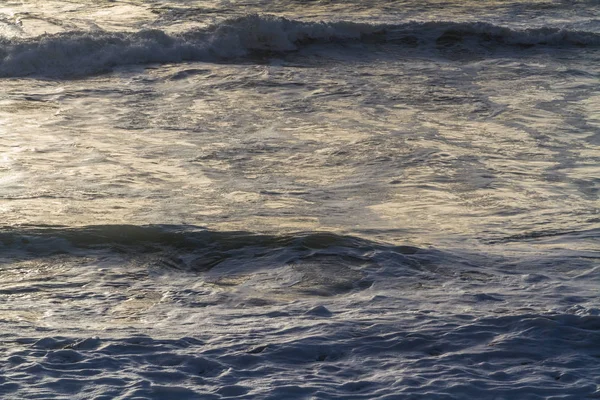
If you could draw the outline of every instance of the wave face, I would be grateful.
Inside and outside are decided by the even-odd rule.
[[[284,262],[293,261],[297,258],[311,257],[321,253],[365,260],[364,254],[387,252],[397,254],[402,258],[424,252],[420,249],[412,246],[396,246],[375,242],[357,237],[340,235],[329,232],[313,232],[282,235],[270,235],[239,231],[213,231],[194,226],[164,225],[137,226],[132,225],[100,225],[76,228],[47,226],[24,228],[8,228],[0,231],[0,248],[3,254],[13,257],[31,259],[48,257],[56,255],[74,255],[92,250],[115,252],[121,254],[169,254],[173,253],[195,255],[194,259],[209,260],[205,266],[192,263],[179,265],[179,269],[197,270],[206,270],[208,265],[214,266],[233,257],[243,258],[285,253]]]
[[[144,30],[132,33],[116,32],[85,32],[77,31],[26,39],[13,37],[0,39],[0,77],[18,77],[32,75],[40,75],[54,77],[75,77],[106,72],[118,66],[154,63],[176,63],[186,61],[217,61],[230,60],[267,53],[281,53],[295,51],[314,43],[345,43],[350,42],[407,44],[413,46],[434,47],[454,45],[469,39],[476,39],[481,44],[524,47],[539,46],[574,46],[593,47],[600,46],[600,33],[568,30],[549,27],[520,30],[479,22],[462,23],[450,22],[411,22],[400,24],[373,24],[349,22],[305,22],[266,15],[250,15],[244,17],[229,19],[204,29],[198,29],[176,34],[169,34],[161,30]]]
[[[197,227],[160,225],[154,226],[103,225],[77,228],[59,227],[37,227],[0,231],[0,250],[9,262],[26,261],[56,263],[57,257],[65,264],[72,264],[75,269],[80,268],[77,260],[81,257],[96,257],[112,268],[120,268],[124,265],[131,270],[141,267],[155,274],[183,274],[184,281],[191,274],[210,284],[231,287],[246,279],[255,279],[266,273],[272,282],[269,287],[276,291],[292,291],[299,296],[332,296],[367,289],[373,282],[374,276],[387,266],[393,269],[389,274],[407,276],[417,279],[440,275],[440,267],[432,267],[440,257],[441,252],[409,246],[395,246],[350,236],[344,236],[329,232],[318,232],[275,235],[256,234],[245,232],[205,230]],[[106,258],[112,258],[117,260],[107,264]],[[453,257],[443,257],[447,264]],[[263,285],[265,280],[260,280],[255,284]]]

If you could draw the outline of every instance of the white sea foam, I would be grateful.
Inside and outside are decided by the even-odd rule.
[[[271,16],[252,15],[223,21],[207,28],[172,34],[159,30],[144,30],[132,33],[108,32],[72,32],[41,36],[32,39],[6,38],[0,43],[0,76],[25,76],[38,74],[52,76],[79,76],[107,71],[116,66],[136,64],[161,63],[175,63],[183,61],[214,61],[241,57],[267,52],[277,53],[293,51],[313,43],[337,43],[368,38],[369,42],[386,42],[409,43],[413,45],[452,44],[472,37],[499,45],[594,46],[600,45],[600,34],[596,33],[548,28],[518,30],[482,22],[468,23],[440,22],[410,22],[402,24],[370,24],[341,21],[337,22],[305,22]]]
[[[12,17],[14,18],[3,17],[0,13],[0,38],[4,37],[5,38],[12,38],[22,36],[23,32],[21,27],[21,23],[19,19]]]

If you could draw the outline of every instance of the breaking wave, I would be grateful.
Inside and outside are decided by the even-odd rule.
[[[8,37],[0,38],[0,77],[11,77],[38,75],[60,77],[73,77],[106,72],[117,66],[156,63],[176,63],[186,61],[222,61],[268,53],[281,53],[294,51],[315,43],[343,43],[350,42],[407,44],[413,46],[448,46],[472,39],[490,45],[527,47],[536,46],[566,47],[571,46],[593,47],[600,46],[600,33],[545,27],[519,30],[481,22],[462,23],[450,22],[410,22],[399,24],[369,24],[344,21],[334,22],[306,22],[266,15],[250,15],[227,20],[203,29],[196,29],[171,35],[161,30],[144,30],[136,32],[86,32],[76,31],[30,38]]]

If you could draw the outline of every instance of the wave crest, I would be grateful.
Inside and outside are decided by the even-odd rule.
[[[520,30],[479,22],[466,23],[446,22],[409,22],[401,24],[370,24],[345,21],[333,22],[306,22],[266,15],[250,15],[227,20],[206,28],[193,30],[172,35],[160,30],[144,30],[130,33],[120,32],[70,32],[27,39],[15,37],[0,39],[0,77],[12,77],[38,75],[57,77],[74,77],[106,72],[117,66],[156,63],[176,63],[186,61],[219,61],[237,59],[258,54],[290,52],[314,43],[340,43],[362,41],[366,43],[394,43],[425,47],[454,45],[468,39],[507,46],[600,46],[600,34],[592,32],[574,31],[548,27]]]

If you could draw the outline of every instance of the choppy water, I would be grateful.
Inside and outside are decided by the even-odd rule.
[[[0,3],[0,322],[2,329],[0,392],[6,398],[317,398],[449,398],[585,399],[599,396],[600,288],[600,4],[596,1],[131,1],[30,1]]]

